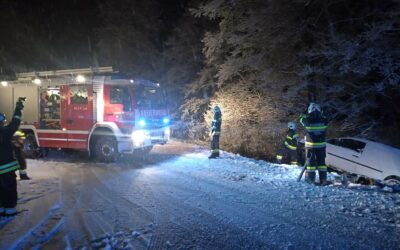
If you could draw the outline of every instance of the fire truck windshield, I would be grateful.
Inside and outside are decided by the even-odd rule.
[[[110,91],[110,103],[113,104],[122,104],[123,106],[123,110],[126,112],[131,112],[132,110],[131,92],[127,86],[112,86],[111,90]]]
[[[135,97],[136,103],[138,108],[149,109],[164,109],[166,104],[165,101],[165,95],[163,94],[161,89],[157,87],[151,87],[140,85],[135,88]]]

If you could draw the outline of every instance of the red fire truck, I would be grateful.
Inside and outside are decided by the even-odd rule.
[[[17,80],[10,82],[1,82],[0,91],[0,110],[10,117],[17,97],[28,97],[23,114],[23,122],[19,129],[26,133],[26,139],[25,150],[28,156],[33,157],[37,156],[41,149],[53,148],[86,150],[90,156],[106,162],[113,161],[121,154],[148,153],[155,144],[164,144],[169,141],[170,133],[168,111],[165,105],[165,96],[159,84],[148,81],[127,78],[118,76],[111,67],[92,68],[22,73],[17,74]]]

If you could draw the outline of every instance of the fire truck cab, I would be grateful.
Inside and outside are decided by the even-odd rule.
[[[86,150],[90,156],[105,162],[115,161],[120,154],[149,153],[154,144],[166,144],[170,137],[169,114],[165,104],[165,96],[159,84],[144,80],[140,80],[121,77],[114,73],[111,67],[95,68],[24,73],[17,74],[18,80],[11,82],[5,86],[0,87],[0,107],[8,107],[9,116],[14,107],[15,100],[20,96],[27,96],[26,107],[23,114],[23,123],[19,128],[27,134],[25,149],[28,156],[35,157],[40,148],[53,148]],[[8,106],[2,105],[8,102]]]

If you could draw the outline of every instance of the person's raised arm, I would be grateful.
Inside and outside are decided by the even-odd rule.
[[[25,97],[20,97],[17,102],[16,105],[16,106],[11,122],[5,127],[12,133],[10,134],[14,134],[18,129],[20,125],[22,117],[22,111],[24,107],[23,102],[25,101]]]

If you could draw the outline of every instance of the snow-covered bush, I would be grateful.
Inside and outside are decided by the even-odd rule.
[[[400,145],[393,135],[385,135],[380,131],[394,130],[400,139],[400,109],[393,109],[400,104],[399,78],[400,67],[399,28],[399,4],[394,1],[353,1],[337,0],[314,1],[304,0],[292,1],[286,0],[266,1],[260,0],[248,1],[210,0],[191,12],[196,16],[209,18],[219,26],[207,32],[203,39],[204,46],[205,66],[199,73],[198,80],[192,83],[186,90],[187,100],[182,107],[183,117],[187,117],[188,110],[192,111],[190,117],[197,117],[199,122],[205,122],[204,127],[209,127],[209,108],[216,102],[223,107],[222,147],[233,151],[272,157],[275,152],[272,148],[280,144],[283,138],[277,134],[286,129],[286,122],[297,119],[300,113],[304,111],[309,101],[320,102],[331,120],[330,135],[359,135],[376,138]],[[202,132],[197,127],[198,123],[194,122],[193,133]]]

